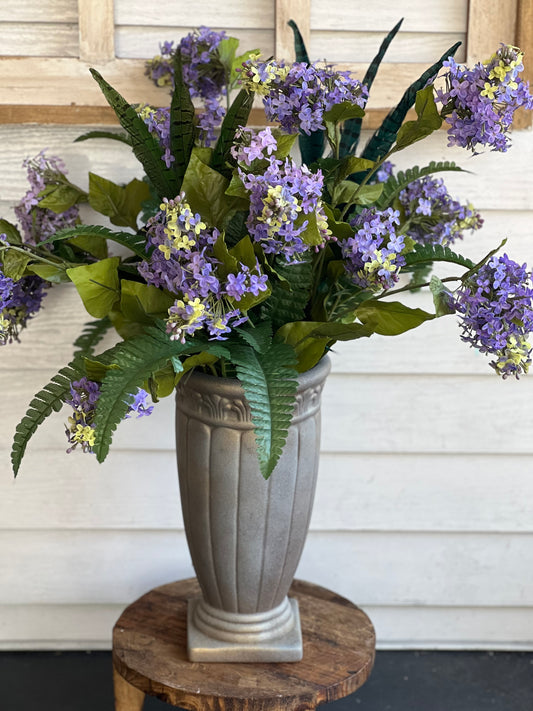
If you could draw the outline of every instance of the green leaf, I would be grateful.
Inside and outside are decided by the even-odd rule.
[[[214,170],[222,172],[230,179],[231,175],[226,166],[227,163],[235,166],[235,161],[231,155],[231,148],[234,144],[235,134],[237,130],[240,126],[246,126],[253,104],[254,98],[254,94],[242,88],[234,100],[225,116],[221,126],[220,135],[215,146],[211,165]]]
[[[152,323],[154,318],[163,319],[167,317],[169,307],[174,303],[175,297],[152,285],[123,279],[120,283],[121,293],[120,309],[126,319],[141,323]]]
[[[17,281],[24,275],[27,266],[32,257],[29,253],[24,253],[9,249],[0,249],[0,261],[2,261],[2,270],[5,276]]]
[[[361,186],[349,180],[343,180],[336,186],[334,194],[334,200],[336,204],[349,204],[372,205],[378,200],[383,190],[383,183],[372,183]]]
[[[92,130],[81,135],[74,139],[74,142],[80,142],[95,138],[102,139],[108,139],[121,142],[131,147],[132,145],[132,141],[127,133],[107,131],[105,130]]]
[[[285,444],[293,414],[297,384],[297,374],[293,367],[296,361],[293,349],[284,343],[274,343],[263,354],[249,347],[230,345],[232,361],[236,364],[237,375],[242,385],[250,408],[255,429],[259,467],[264,478],[268,479],[275,467]]]
[[[260,50],[256,48],[257,49],[248,50],[240,55],[236,56],[233,61],[231,69],[230,78],[230,84],[233,86],[240,78],[240,71],[236,71],[241,69],[243,63],[249,59],[252,55],[256,55],[260,53]]]
[[[349,101],[345,101],[335,105],[330,109],[324,113],[324,121],[327,123],[331,123],[335,124],[343,122],[351,118],[362,118],[365,114],[364,109],[357,105]]]
[[[238,174],[234,173],[231,178],[230,183],[226,190],[226,194],[233,197],[238,197],[249,201],[249,193]]]
[[[295,222],[295,227],[299,227],[306,221],[307,225],[304,230],[299,236],[305,244],[313,247],[323,244],[324,238],[320,232],[318,227],[316,211],[306,214],[302,211]]]
[[[80,362],[73,362],[60,370],[43,389],[38,392],[31,401],[24,417],[17,426],[12,445],[11,458],[14,476],[16,477],[28,443],[39,425],[54,411],[59,412],[64,404],[64,400],[70,392],[70,383],[81,378],[85,374]]]
[[[268,321],[262,321],[257,326],[253,327],[249,324],[245,326],[236,328],[235,331],[255,350],[259,352],[265,352],[270,346],[272,342],[272,324]]]
[[[309,56],[303,38],[295,21],[291,19],[286,23],[290,26],[293,31],[294,38],[294,42],[296,61],[305,63],[310,64]]]
[[[294,264],[288,264],[282,260],[274,264],[275,270],[285,282],[271,282],[272,291],[271,295],[267,301],[262,304],[262,318],[270,320],[275,331],[286,322],[303,320],[311,289],[313,274],[311,262],[305,261]],[[290,291],[286,289],[287,281],[290,285]]]
[[[430,281],[430,290],[433,296],[433,300],[437,317],[449,314],[456,312],[451,303],[451,297],[452,295],[450,291],[437,276],[433,275]]]
[[[213,248],[215,258],[218,260],[217,273],[220,279],[226,279],[229,273],[236,274],[241,270],[240,263],[250,268],[251,273],[256,272],[256,265],[257,261],[253,245],[248,235],[242,239],[232,248],[228,250],[223,235],[220,235]],[[265,291],[260,291],[256,297],[253,293],[247,293],[239,300],[228,297],[228,300],[231,305],[238,308],[243,312],[245,312],[267,299],[271,292],[269,285]]]
[[[194,145],[195,129],[195,112],[189,89],[183,78],[181,55],[181,51],[177,49],[174,60],[174,87],[170,109],[170,148],[175,160],[172,165],[176,179],[178,189],[173,197],[182,189],[182,185]]]
[[[179,341],[172,341],[162,329],[151,328],[145,333],[118,344],[107,352],[107,358],[120,367],[108,370],[102,384],[100,397],[97,404],[95,420],[96,439],[94,449],[98,461],[103,462],[108,453],[114,431],[125,415],[137,389],[155,373],[163,368],[174,357],[201,350],[212,351],[216,350],[216,345],[195,337],[194,342],[183,344]]]
[[[419,264],[426,263],[432,263],[438,261],[450,262],[470,269],[474,267],[474,262],[452,251],[449,247],[445,247],[440,245],[421,245],[417,244],[412,252],[405,255],[405,266],[408,267]]]
[[[398,335],[412,329],[417,327],[426,321],[434,319],[435,315],[418,308],[414,309],[410,308],[399,302],[387,302],[375,301],[367,301],[357,308],[355,315],[359,320],[373,332],[381,335],[390,336]]]
[[[173,170],[167,167],[163,159],[163,152],[157,139],[152,135],[144,122],[137,114],[135,109],[112,87],[104,79],[95,69],[90,69],[92,75],[99,85],[106,99],[115,112],[122,126],[128,133],[131,139],[134,154],[141,163],[159,198],[175,198],[179,191],[179,184]]]
[[[11,245],[18,246],[22,244],[22,238],[18,229],[16,226],[4,219],[0,219],[0,234],[5,234],[8,241]]]
[[[74,237],[68,241],[69,244],[84,252],[99,259],[107,258],[108,254],[107,244],[104,238],[99,236],[82,235]]]
[[[394,152],[401,150],[410,145],[426,137],[436,130],[440,128],[443,120],[439,113],[434,100],[433,91],[433,85],[430,85],[425,88],[418,91],[416,95],[415,108],[417,115],[417,121],[409,121],[403,124],[398,131],[396,139],[396,143],[393,149]]]
[[[354,118],[345,122],[341,132],[340,155],[343,156],[355,152],[357,147],[360,135],[362,123],[361,118]],[[382,43],[377,54],[368,68],[363,80],[363,84],[370,90],[382,60],[388,48],[403,22],[403,17],[388,34]]]
[[[39,199],[38,208],[48,209],[58,214],[64,212],[78,203],[85,200],[87,197],[86,193],[64,179],[68,184],[57,184],[55,183],[47,185],[38,195]]]
[[[276,140],[277,146],[275,153],[275,157],[282,160],[289,156],[298,134],[287,134],[279,129],[275,128],[272,130],[272,134]]]
[[[421,168],[417,166],[410,168],[403,172],[401,171],[394,176],[390,176],[387,181],[383,184],[383,193],[379,200],[379,207],[384,208],[390,206],[399,193],[410,185],[414,181],[420,178],[437,172],[450,171],[464,171],[464,169],[458,166],[454,162],[448,161],[441,162],[432,162],[427,166]]]
[[[42,242],[42,244],[51,244],[63,240],[70,240],[74,238],[89,237],[97,237],[107,239],[113,241],[126,247],[132,251],[143,260],[150,253],[145,250],[146,243],[146,239],[143,235],[132,234],[128,232],[116,232],[102,226],[81,225],[77,227],[64,229],[59,231]]]
[[[217,171],[205,165],[193,151],[183,182],[182,188],[185,192],[187,201],[190,205],[193,212],[198,212],[206,222],[212,226],[221,227],[226,219],[239,205],[239,199],[226,194],[230,182]]]
[[[118,266],[120,262],[120,257],[112,257],[87,265],[83,265],[67,269],[67,275],[75,285],[88,313],[97,318],[102,318],[108,315],[119,298],[119,287]]]
[[[96,346],[102,339],[111,327],[111,321],[106,316],[105,318],[85,324],[80,335],[74,342],[74,358],[79,358],[86,357],[93,354]]]
[[[337,181],[341,181],[353,174],[358,172],[371,170],[375,164],[374,162],[360,157],[352,156],[345,156],[340,163],[336,175]]]
[[[67,282],[70,280],[64,267],[60,266],[54,266],[46,264],[32,264],[27,267],[28,271],[32,272],[43,279],[52,283],[62,283]]]
[[[235,59],[236,53],[239,46],[239,39],[232,37],[227,37],[219,42],[218,48],[217,48],[221,63],[224,65],[226,77],[230,78]]]
[[[131,227],[136,233],[137,229],[137,217],[141,209],[142,203],[150,197],[149,187],[145,182],[134,179],[124,186],[120,186],[102,177],[90,172],[89,177],[89,202],[92,208],[101,214],[109,217],[113,225]]]
[[[397,133],[409,110],[414,104],[417,92],[425,87],[429,82],[434,80],[447,58],[454,55],[461,43],[457,42],[434,64],[430,67],[406,90],[399,103],[387,116],[365,147],[362,156],[375,161],[383,157],[388,153],[395,141]]]

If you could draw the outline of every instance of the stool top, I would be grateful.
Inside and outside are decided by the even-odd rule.
[[[303,637],[303,661],[294,663],[192,663],[187,660],[186,642],[187,599],[201,595],[196,579],[188,579],[161,586],[152,590],[127,607],[116,623],[113,632],[113,664],[116,671],[128,682],[146,694],[155,696],[171,704],[195,711],[302,711],[350,695],[366,681],[372,668],[375,651],[375,633],[369,618],[350,601],[324,588],[302,581],[294,581],[289,594],[298,599]]]

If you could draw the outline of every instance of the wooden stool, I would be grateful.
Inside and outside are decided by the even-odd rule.
[[[115,711],[141,711],[146,694],[192,711],[304,711],[351,694],[365,682],[373,666],[375,650],[375,634],[371,622],[363,612],[349,601],[324,588],[301,581],[294,581],[289,595],[298,598],[302,626],[304,655],[300,663],[190,663],[186,656],[186,617],[187,599],[201,594],[196,579],[188,579],[155,588],[128,607],[117,621],[113,631],[113,664],[115,699]]]

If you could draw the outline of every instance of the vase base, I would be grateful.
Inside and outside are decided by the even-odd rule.
[[[201,598],[188,599],[187,626],[187,649],[189,661],[196,662],[295,662],[302,660],[302,639],[298,603],[294,598],[286,599],[275,611],[247,615],[235,613],[225,613],[208,606]]]

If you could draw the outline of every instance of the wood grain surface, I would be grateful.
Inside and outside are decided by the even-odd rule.
[[[358,689],[368,678],[374,661],[375,637],[373,626],[367,616],[351,602],[324,588],[301,581],[294,581],[290,594],[298,599],[302,624],[304,647],[303,661],[296,663],[257,664],[191,663],[186,659],[186,615],[187,599],[199,595],[199,586],[194,578],[155,588],[127,608],[116,623],[113,634],[113,667],[128,683],[144,693],[193,711],[302,711],[315,708],[318,704],[342,698]]]

